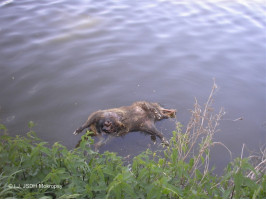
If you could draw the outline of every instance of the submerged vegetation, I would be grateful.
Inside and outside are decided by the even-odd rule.
[[[149,149],[132,159],[132,163],[127,165],[123,158],[111,152],[99,153],[92,150],[93,141],[88,132],[83,136],[79,148],[69,150],[63,145],[56,143],[50,148],[47,142],[41,141],[33,130],[34,123],[29,123],[30,130],[25,138],[21,136],[12,137],[8,136],[6,126],[0,125],[1,136],[0,145],[0,198],[266,198],[266,149],[262,150],[262,155],[245,158],[242,155],[227,165],[222,176],[215,175],[209,167],[210,149],[213,145],[222,145],[226,148],[222,143],[213,142],[213,136],[217,131],[217,127],[225,111],[221,110],[215,115],[212,108],[213,96],[216,87],[215,84],[203,109],[196,100],[190,121],[185,129],[178,123],[170,141],[170,145],[162,151],[153,152]]]

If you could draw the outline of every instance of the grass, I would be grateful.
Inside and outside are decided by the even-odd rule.
[[[223,108],[217,114],[212,107],[214,93],[216,88],[215,83],[206,103],[202,108],[195,99],[194,108],[191,112],[191,119],[185,128],[178,122],[168,147],[163,150],[153,152],[148,149],[132,159],[132,163],[128,165],[124,159],[114,153],[106,151],[102,154],[92,151],[93,141],[88,132],[83,136],[79,148],[69,150],[61,144],[56,143],[50,148],[47,142],[41,141],[33,130],[34,122],[29,122],[29,131],[26,137],[17,136],[13,137],[8,136],[8,131],[4,125],[0,125],[1,136],[0,145],[0,198],[266,198],[266,177],[265,173],[266,165],[266,151],[264,146],[259,155],[254,155],[247,158],[243,158],[244,144],[241,156],[228,164],[221,176],[214,175],[209,165],[210,157],[210,148],[214,145],[222,145],[230,152],[224,144],[217,142],[213,142],[213,136],[218,130],[219,122],[224,114]]]

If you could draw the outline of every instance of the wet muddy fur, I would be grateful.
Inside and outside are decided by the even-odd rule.
[[[99,141],[95,145],[96,151],[100,146],[104,144],[109,140],[111,136],[122,136],[130,132],[136,131],[140,131],[149,134],[154,141],[156,136],[160,138],[162,142],[167,146],[168,142],[164,137],[162,133],[155,127],[155,122],[164,119],[170,118],[174,118],[176,114],[176,110],[172,109],[166,109],[162,107],[157,103],[153,103],[142,101],[140,102],[136,102],[129,106],[124,106],[119,108],[115,108],[106,110],[100,110],[93,113],[89,116],[87,121],[79,128],[72,134],[76,135],[80,133],[85,129],[88,128],[88,130],[93,132],[93,136],[99,137]],[[108,139],[104,139],[104,135],[108,135]]]

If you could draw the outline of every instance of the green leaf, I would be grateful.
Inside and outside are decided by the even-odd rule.
[[[172,149],[172,162],[175,163],[177,162],[178,158],[178,154],[177,149]]]
[[[0,130],[3,130],[4,133],[6,133],[7,129],[3,124],[0,124]]]
[[[238,173],[234,175],[234,179],[235,189],[236,194],[235,198],[240,198],[241,188],[242,183],[243,179],[242,175],[239,171]]]
[[[175,198],[180,198],[180,190],[176,187],[168,183],[165,184],[164,183],[162,187],[172,193],[173,193]]]
[[[106,198],[110,198],[109,197],[111,193],[111,191],[114,191],[115,195],[115,198],[121,198],[121,182],[123,179],[123,178],[122,174],[118,174],[114,179],[112,183],[109,185],[108,190],[106,197]]]
[[[194,164],[194,159],[192,157],[189,162],[189,167],[192,168]]]
[[[204,164],[205,160],[203,156],[200,157],[201,159],[202,164]]]
[[[145,198],[150,199],[160,199],[162,194],[161,192],[161,188],[157,187],[159,186],[152,184],[150,185],[146,185],[145,190],[147,193],[147,197]]]
[[[127,198],[135,199],[136,197],[136,195],[131,185],[127,184],[126,182],[122,182],[121,184],[121,188],[122,186],[124,193],[125,191],[126,197]]]
[[[35,125],[33,121],[29,121],[28,124],[28,126],[31,130]]]

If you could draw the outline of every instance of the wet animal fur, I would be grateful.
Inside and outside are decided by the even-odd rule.
[[[122,136],[130,132],[136,131],[140,131],[145,133],[150,134],[152,139],[156,139],[156,136],[160,138],[164,144],[168,145],[168,141],[164,137],[162,133],[155,127],[155,122],[164,119],[170,118],[174,118],[176,114],[176,110],[172,109],[166,109],[162,107],[157,103],[152,103],[144,101],[134,102],[131,106],[124,106],[119,108],[115,108],[106,110],[100,110],[93,113],[89,116],[87,121],[79,128],[72,134],[76,135],[80,133],[87,128],[93,132],[93,136],[96,136],[100,138],[99,142],[94,145],[97,150],[101,145],[105,143],[103,135],[106,134],[110,136]]]

